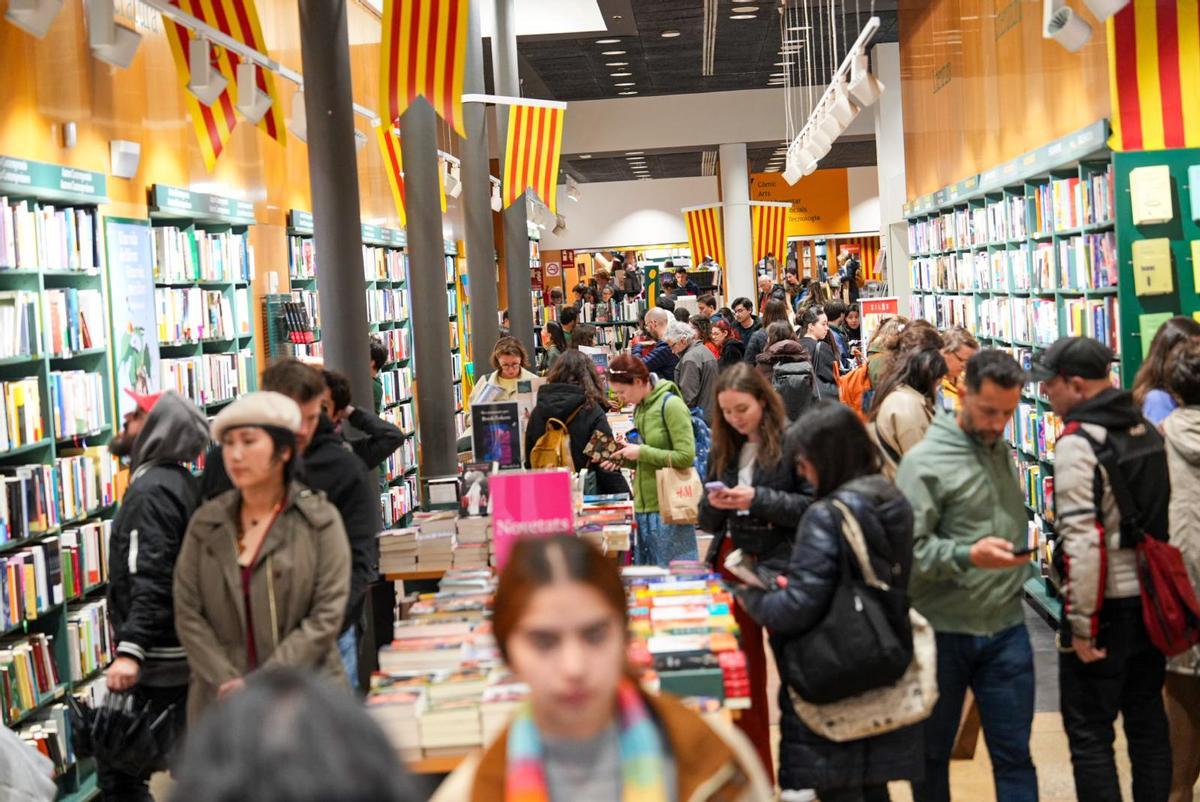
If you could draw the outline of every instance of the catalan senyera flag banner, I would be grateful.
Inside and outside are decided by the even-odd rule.
[[[784,262],[787,249],[786,224],[790,203],[751,203],[751,210],[753,262],[756,264],[768,254],[773,255],[778,262]]]
[[[224,48],[212,47],[213,64],[226,79],[227,87],[213,106],[204,106],[185,88],[190,78],[189,57],[189,43],[191,35],[185,27],[164,16],[163,22],[181,83],[184,87],[185,102],[197,134],[207,169],[211,171],[237,123],[236,113],[237,91],[236,68],[238,56]],[[254,49],[266,53],[267,49],[254,0],[172,0],[172,5]],[[256,71],[258,88],[272,98],[272,105],[258,126],[280,144],[286,144],[285,126],[272,72],[260,69]]]
[[[435,110],[461,137],[465,138],[462,103],[468,20],[468,0],[384,0],[380,62],[380,114],[387,124],[398,120],[417,97],[425,97]]]
[[[1134,0],[1106,22],[1113,129],[1110,145],[1114,150],[1143,150],[1200,146],[1200,4],[1195,0]]]
[[[380,125],[377,129],[377,138],[383,159],[385,170],[401,227],[406,227],[405,188],[403,174],[403,164],[400,140],[390,125]]]
[[[502,179],[503,205],[506,209],[528,189],[533,189],[547,206],[552,214],[556,214],[556,200],[565,108],[564,104],[535,105],[515,104],[509,106],[507,140]]]
[[[683,209],[692,256],[692,266],[699,266],[706,256],[710,256],[720,265],[725,266],[723,238],[723,217],[721,204]]]

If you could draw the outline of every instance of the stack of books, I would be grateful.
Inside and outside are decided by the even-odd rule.
[[[418,555],[417,536],[420,531],[416,528],[401,528],[384,531],[378,536],[379,548],[379,564],[381,573],[388,574],[413,572],[417,570],[417,559]]]
[[[577,534],[590,542],[605,553],[630,551],[634,522],[634,510],[633,503],[626,494],[621,495],[586,497],[577,511],[575,521]]]
[[[454,540],[457,531],[456,520],[457,516],[455,511],[414,512],[414,525],[420,530],[417,536],[418,554],[418,570],[424,571],[446,570],[452,568]]]
[[[456,523],[456,539],[453,557],[453,568],[458,569],[485,569],[491,564],[494,553],[492,534],[492,522],[489,516],[459,518]]]

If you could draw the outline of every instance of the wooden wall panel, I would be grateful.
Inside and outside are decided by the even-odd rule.
[[[908,199],[934,191],[1110,115],[1104,28],[1080,3],[1075,6],[1093,26],[1093,38],[1080,52],[1072,54],[1053,41],[1042,39],[1042,0],[902,0],[900,7],[900,42]]]

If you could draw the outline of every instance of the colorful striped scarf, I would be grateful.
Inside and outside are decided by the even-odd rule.
[[[619,752],[621,764],[622,802],[668,802],[663,738],[633,682],[625,679],[618,688],[617,697],[619,721]],[[550,802],[543,763],[543,743],[527,702],[516,715],[510,726],[507,743],[507,762],[505,802]]]

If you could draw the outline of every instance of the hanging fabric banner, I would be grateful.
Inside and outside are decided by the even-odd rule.
[[[543,101],[515,103],[509,106],[507,141],[503,166],[503,205],[506,209],[528,189],[533,189],[552,214],[556,214],[556,199],[564,117],[566,104]]]
[[[386,174],[399,220],[400,227],[406,227],[405,187],[404,182],[402,153],[400,141],[391,126],[381,124],[377,129],[377,138],[383,159]]]
[[[417,97],[424,97],[460,137],[466,138],[462,112],[462,102],[467,34],[468,0],[384,0],[383,7],[380,64],[380,115],[387,124],[397,121]]]
[[[185,102],[198,137],[206,168],[211,171],[236,125],[237,81],[236,77],[237,55],[219,46],[210,46],[212,63],[227,81],[227,87],[212,106],[205,106],[186,88],[190,79],[189,44],[192,35],[187,28],[164,15],[163,21],[181,84],[184,88]],[[187,14],[262,53],[267,50],[254,0],[172,0],[172,4]],[[281,144],[286,144],[285,127],[272,72],[257,69],[257,87],[272,98],[272,104],[258,126],[267,134]]]
[[[722,208],[720,203],[708,206],[683,209],[692,256],[692,266],[697,269],[706,257],[711,257],[718,264],[724,266],[725,262],[723,239],[723,219]]]
[[[1195,0],[1135,0],[1106,21],[1113,133],[1109,145],[1115,150],[1146,150],[1200,146],[1200,22],[1200,8]]]
[[[787,248],[786,225],[790,203],[761,203],[751,202],[753,261],[756,265],[769,254],[773,256],[778,264],[784,264]]]

